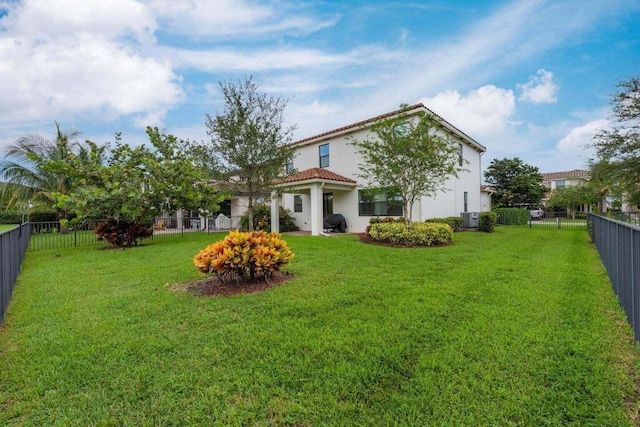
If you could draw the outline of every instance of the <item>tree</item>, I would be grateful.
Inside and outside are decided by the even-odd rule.
[[[598,203],[600,199],[597,187],[587,182],[578,185],[554,189],[547,203],[547,206],[566,208],[573,219],[575,219],[575,215],[578,208],[583,205],[590,205]]]
[[[223,199],[217,189],[210,186],[201,170],[195,166],[185,151],[186,143],[155,128],[147,127],[147,133],[154,151],[144,146],[132,147],[122,142],[121,135],[116,134],[114,147],[100,146],[87,140],[89,157],[88,162],[75,156],[68,161],[51,161],[44,168],[73,177],[82,185],[70,194],[55,193],[55,198],[59,207],[75,211],[80,218],[106,219],[113,220],[113,228],[123,229],[119,224],[125,222],[132,227],[139,227],[139,223],[150,220],[166,211],[173,211],[177,209],[196,210],[204,213],[217,211],[217,204]]]
[[[0,177],[5,183],[2,189],[4,198],[10,208],[18,206],[27,206],[32,203],[51,209],[55,204],[54,194],[70,194],[79,183],[66,173],[47,170],[42,167],[50,162],[68,162],[73,156],[79,160],[86,159],[86,149],[74,139],[78,136],[79,132],[73,132],[67,133],[62,131],[60,125],[56,122],[56,135],[54,140],[48,140],[38,135],[29,135],[20,138],[10,145],[0,166]],[[58,209],[60,218],[66,218],[66,212],[62,209]]]
[[[619,91],[612,96],[611,100],[613,115],[610,124],[611,130],[601,130],[594,138],[594,145],[599,158],[613,166],[608,169],[608,175],[611,181],[618,183],[624,192],[626,200],[633,204],[640,204],[640,75],[623,81],[618,84]]]
[[[222,81],[220,85],[225,102],[225,110],[214,117],[206,115],[207,134],[211,137],[210,144],[192,144],[192,152],[198,153],[204,166],[213,173],[216,180],[227,185],[230,192],[242,191],[248,195],[249,228],[253,232],[253,213],[254,201],[259,197],[269,197],[275,179],[282,175],[286,165],[293,157],[293,149],[290,144],[294,127],[284,127],[284,110],[288,101],[281,98],[274,98],[258,91],[258,85],[250,78],[236,84]]]
[[[622,195],[623,191],[615,180],[611,179],[615,172],[615,165],[612,165],[609,161],[605,160],[594,161],[590,160],[589,162],[590,176],[588,183],[593,189],[598,196],[597,208],[598,212],[606,212],[608,203],[608,200],[613,200],[621,204]]]
[[[438,191],[444,191],[444,183],[451,177],[457,177],[462,168],[459,163],[460,147],[438,133],[438,128],[432,115],[422,114],[417,117],[412,117],[408,114],[406,105],[402,105],[399,115],[381,120],[372,126],[373,137],[368,137],[361,141],[351,137],[350,142],[358,151],[362,157],[363,163],[359,164],[360,170],[359,176],[367,181],[373,192],[384,193],[388,195],[398,195],[402,198],[405,222],[410,223],[412,218],[411,214],[413,205],[417,198],[422,196],[431,197]]]
[[[518,158],[509,159],[505,158],[501,160],[495,158],[488,167],[484,175],[486,183],[493,187],[495,191],[492,196],[492,204],[497,208],[503,207],[528,208],[538,207],[542,198],[547,190],[542,184],[543,177],[539,172],[538,168],[524,163]]]

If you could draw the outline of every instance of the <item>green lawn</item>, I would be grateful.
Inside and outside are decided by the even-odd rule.
[[[13,224],[0,224],[0,232],[1,232],[12,229],[18,226],[19,225]]]
[[[362,245],[354,235],[329,238],[286,236],[296,256],[288,268],[297,278],[265,293],[223,298],[203,298],[172,290],[176,284],[200,277],[191,262],[194,254],[221,235],[195,234],[181,238],[154,241],[144,246],[125,250],[104,250],[97,247],[70,248],[29,253],[0,336],[0,425],[155,426],[186,425],[290,425],[581,426],[630,426],[639,401],[633,382],[638,381],[639,355],[598,258],[584,231],[498,227],[495,233],[456,233],[453,246],[421,249],[397,249]]]

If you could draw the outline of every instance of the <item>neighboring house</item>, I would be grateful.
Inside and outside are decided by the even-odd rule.
[[[542,174],[543,178],[542,184],[546,186],[551,192],[557,188],[561,188],[575,186],[590,178],[590,172],[586,170],[575,169],[577,170],[559,172],[545,173]]]
[[[272,198],[272,214],[281,206],[290,210],[300,230],[310,231],[313,236],[323,232],[323,217],[329,214],[342,214],[346,220],[348,232],[364,232],[371,217],[402,217],[404,207],[397,196],[372,196],[366,193],[366,182],[358,177],[362,160],[358,152],[349,142],[348,138],[362,139],[372,135],[371,127],[379,120],[397,115],[402,111],[397,110],[295,142],[296,151],[293,162],[286,169],[298,171],[286,177],[278,184],[278,195]],[[435,217],[460,216],[462,212],[477,212],[490,210],[490,191],[481,187],[481,157],[486,148],[421,104],[414,104],[407,111],[409,117],[425,113],[433,116],[442,134],[460,147],[460,160],[465,170],[459,173],[459,177],[447,180],[445,192],[440,192],[433,198],[420,198],[413,206],[412,218],[416,222]],[[272,220],[272,229],[277,229],[277,221]]]
[[[556,189],[577,186],[590,179],[590,171],[586,170],[576,169],[577,170],[568,171],[545,173],[542,174],[543,178],[542,184],[547,187],[548,191],[542,201],[542,202],[546,209],[547,202],[551,196],[551,193]],[[578,208],[578,212],[590,212],[590,205],[586,204]]]

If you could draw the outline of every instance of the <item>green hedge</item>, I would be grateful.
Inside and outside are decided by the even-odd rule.
[[[492,210],[497,216],[497,224],[502,225],[524,225],[528,223],[530,219],[530,212],[528,209],[512,208],[500,208]]]
[[[34,210],[29,213],[29,221],[34,222],[44,222],[59,221],[58,214],[55,210]]]
[[[369,236],[376,241],[401,245],[412,247],[415,246],[431,246],[443,244],[451,242],[453,238],[453,230],[448,224],[438,223],[427,223],[417,222],[409,224],[395,222],[371,224],[369,232]]]
[[[459,231],[462,227],[463,223],[463,217],[451,216],[450,217],[438,218],[431,218],[426,220],[425,222],[430,223],[441,223],[448,224],[453,230],[455,232]]]
[[[22,214],[18,212],[6,211],[0,211],[0,224],[21,224],[22,218]]]

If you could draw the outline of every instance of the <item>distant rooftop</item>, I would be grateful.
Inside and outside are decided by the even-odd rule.
[[[575,170],[558,172],[542,173],[543,181],[548,182],[553,180],[566,179],[576,178],[581,179],[588,179],[590,176],[590,172],[586,170],[577,169]]]

